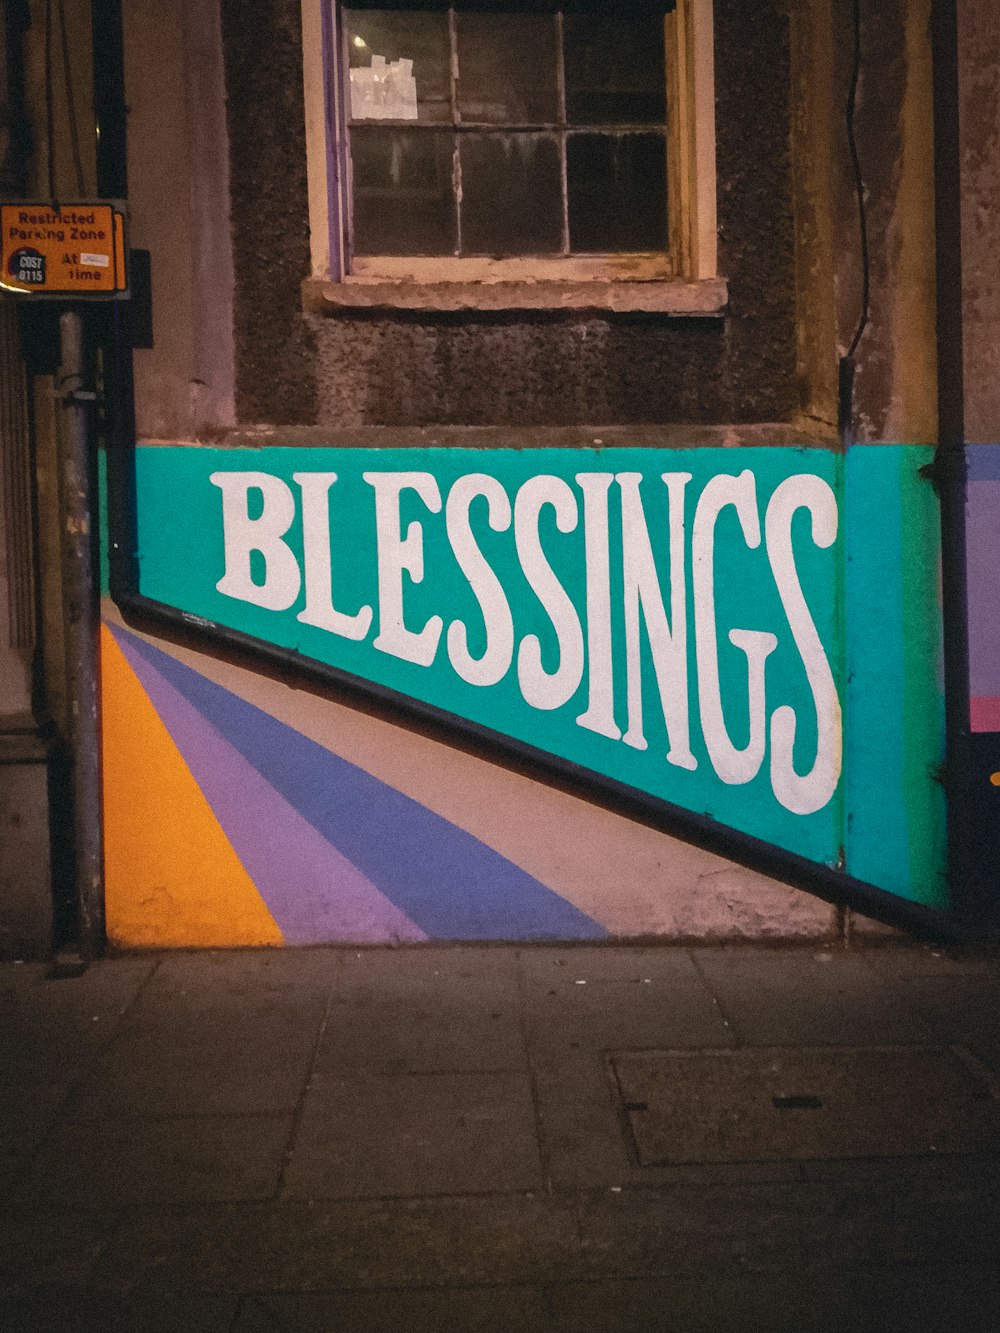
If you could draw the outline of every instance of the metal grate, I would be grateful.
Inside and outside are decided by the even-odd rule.
[[[620,1053],[610,1058],[639,1165],[870,1158],[1000,1151],[1000,1102],[992,1075],[960,1047],[895,1046],[885,1047],[759,1048]]]

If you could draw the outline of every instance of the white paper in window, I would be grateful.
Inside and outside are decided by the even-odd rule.
[[[350,68],[351,112],[352,120],[416,120],[418,116],[416,82],[413,73],[413,60],[401,58],[388,63],[383,56],[373,54],[370,66]]]

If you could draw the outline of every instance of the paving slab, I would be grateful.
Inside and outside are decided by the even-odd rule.
[[[289,1116],[175,1117],[124,1120],[103,1118],[71,1121],[60,1126],[44,1143],[18,1193],[52,1207],[82,1207],[265,1199],[275,1196],[292,1121]]]
[[[307,1096],[285,1179],[286,1197],[311,1199],[448,1194],[538,1189],[542,1184],[530,1081],[526,1074],[486,1072],[340,1078],[316,1077]]]
[[[241,1311],[232,1333],[331,1333],[401,1333],[510,1333],[514,1329],[529,1333],[544,1333],[550,1326],[547,1298],[539,1288],[513,1287],[487,1287],[425,1291],[394,1290],[371,1293],[334,1293],[322,1295],[285,1295],[250,1298]]]
[[[646,1280],[556,1286],[551,1293],[554,1333],[763,1333],[926,1333],[951,1333],[959,1329],[974,1333],[996,1333],[996,1313],[1000,1306],[1000,1270],[992,1267],[938,1266],[922,1271],[906,1269],[812,1275],[805,1280],[793,1274],[722,1276],[710,1281]]]
[[[746,946],[691,950],[693,959],[715,995],[740,1042],[752,1045],[804,1044],[872,1045],[927,1041],[932,1034],[918,1013],[902,999],[895,984],[875,971],[864,953],[833,949],[755,949]]]
[[[1000,1200],[983,1187],[946,1178],[901,1177],[895,1180],[879,1177],[872,1180],[805,1180],[729,1186],[678,1186],[670,1190],[627,1190],[587,1195],[581,1202],[581,1241],[591,1277],[713,1277],[741,1272],[800,1272],[908,1264],[963,1263],[986,1265],[1000,1263]]]
[[[239,1299],[231,1296],[192,1297],[179,1294],[168,1296],[159,1293],[155,1299],[132,1299],[117,1297],[106,1292],[83,1291],[52,1286],[18,1298],[0,1298],[0,1326],[8,1333],[228,1333],[236,1317]]]
[[[128,1294],[153,1292],[319,1292],[417,1286],[535,1285],[557,1272],[567,1278],[582,1278],[576,1209],[572,1201],[560,1196],[517,1194],[433,1199],[225,1206],[149,1211],[133,1216],[98,1259],[92,1278],[94,1286]]]
[[[363,996],[356,999],[335,1001],[331,1006],[322,1043],[317,1054],[317,1068],[324,1071],[358,1070],[388,1074],[394,1073],[504,1071],[525,1070],[527,1061],[517,998],[455,992],[444,988],[437,998],[423,991],[411,1000]]]
[[[16,1205],[12,1199],[4,1198],[0,1203],[0,1293],[10,1296],[50,1284],[73,1288],[87,1283],[98,1260],[108,1247],[118,1228],[120,1221],[111,1213],[73,1213],[60,1208],[46,1211]]]
[[[0,1079],[0,1194],[8,1194],[17,1175],[27,1164],[51,1128],[69,1093],[68,1086],[25,1083],[12,1079],[5,1082]]]
[[[534,1065],[554,1065],[579,1050],[601,1050],[616,1046],[726,1046],[734,1040],[718,1004],[685,950],[575,948],[571,949],[522,951],[521,960],[524,983],[525,1026]]]
[[[202,1013],[182,1012],[173,1023],[163,1013],[146,1023],[139,1016],[116,1036],[82,1083],[73,1104],[73,1113],[82,1117],[221,1114],[264,1114],[295,1110],[300,1100],[311,1064],[324,1010],[309,998],[299,1004],[288,1002],[265,1013],[233,1011],[222,1014],[209,1002]]]
[[[523,1070],[526,1066],[520,1011],[515,950],[424,947],[408,949],[342,951],[340,971],[317,1061],[318,1070],[340,1074],[348,1068],[383,1073]]]
[[[779,1272],[797,1265],[801,1257],[800,1233],[809,1223],[815,1201],[799,1180],[736,1185],[678,1185],[666,1190],[630,1188],[617,1192],[579,1193],[581,1255],[590,1278],[698,1277],[710,1281],[722,1275],[752,1271]]]
[[[1000,1192],[1000,1153],[989,1154],[941,1155],[864,1159],[842,1159],[803,1161],[797,1164],[802,1180],[843,1180],[858,1185],[883,1181],[891,1188],[906,1188],[914,1181],[936,1182],[936,1186],[953,1194],[971,1188],[985,1193]]]
[[[663,983],[684,984],[698,973],[691,968],[688,949],[680,947],[615,946],[582,944],[565,946],[539,945],[521,948],[517,955],[521,972],[527,982],[544,986],[571,983],[581,978],[593,981],[618,982],[635,984],[652,977]]]
[[[425,985],[437,991],[443,982],[458,982],[482,989],[505,988],[517,977],[518,949],[512,946],[430,944],[414,946],[337,950],[339,966],[338,986],[342,988],[359,985],[372,988],[385,995],[413,992]]]
[[[883,947],[874,947],[866,950],[864,956],[869,965],[880,974],[900,980],[918,977],[944,977],[974,975],[998,977],[1000,973],[1000,951],[994,948],[905,943],[894,942]]]
[[[309,997],[320,1004],[334,985],[341,968],[342,951],[334,949],[272,949],[181,951],[161,956],[155,975],[142,994],[140,1012],[151,1019],[159,1008],[172,1014],[189,1009],[217,1008],[223,1011],[236,1005],[244,1011],[279,1006],[286,1000],[296,1004]]]
[[[1000,1077],[1000,972],[984,971],[947,975],[912,974],[898,979],[900,997],[921,1017],[940,1040],[960,1044],[989,1065],[995,1076]]]
[[[381,951],[345,951],[317,1062],[318,1069],[340,1073],[349,1068],[384,1073],[522,1070],[527,1066],[521,1020],[516,954],[513,950],[416,948]]]
[[[92,964],[80,976],[51,979],[48,965],[8,965],[0,969],[0,1030],[3,1034],[4,1054],[20,1083],[67,1084],[82,1076],[118,1029],[127,1013],[156,969],[156,960],[121,959]]]

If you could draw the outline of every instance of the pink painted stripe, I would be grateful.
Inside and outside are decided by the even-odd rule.
[[[289,943],[302,944],[326,942],[371,943],[424,940],[428,936],[290,805],[194,706],[120,635],[118,641],[244,866]]]
[[[973,696],[970,700],[970,724],[972,732],[981,733],[993,733],[1000,732],[1000,696]]]

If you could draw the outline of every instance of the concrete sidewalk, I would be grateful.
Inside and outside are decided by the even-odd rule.
[[[49,977],[44,966],[0,966],[0,1163],[0,1328],[5,1333],[124,1329],[262,1333],[266,1330],[588,1332],[669,1329],[680,1333],[1000,1330],[1000,971],[996,955],[886,944],[852,949],[480,947],[177,954],[106,959],[77,977]]]

